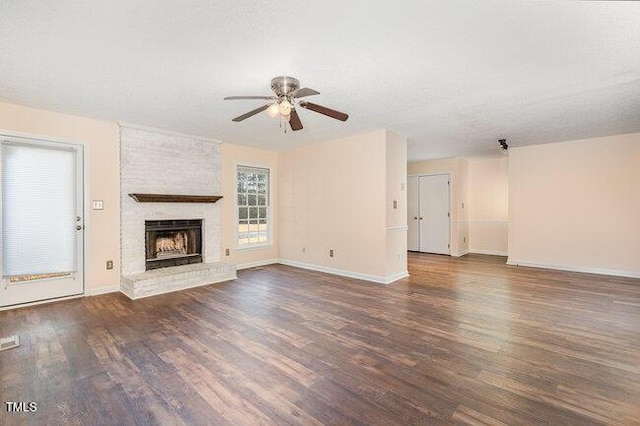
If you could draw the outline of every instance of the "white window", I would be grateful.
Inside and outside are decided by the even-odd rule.
[[[269,169],[245,166],[238,166],[237,171],[237,195],[238,217],[238,247],[244,247],[270,244],[271,226],[269,192],[270,181],[269,176]]]

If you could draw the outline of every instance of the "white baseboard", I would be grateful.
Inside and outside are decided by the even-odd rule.
[[[82,298],[86,295],[83,294],[75,295],[43,300],[38,301],[12,305],[8,306],[4,306],[0,307],[0,311],[10,310],[15,309],[34,306],[52,303],[69,300]]]
[[[507,265],[516,266],[533,267],[538,268],[558,270],[573,272],[596,274],[634,278],[640,278],[640,272],[615,270],[596,268],[572,266],[570,265],[561,265],[540,263],[531,261],[523,261],[509,258],[506,263]]]
[[[404,271],[400,273],[385,277],[338,269],[320,265],[310,264],[283,259],[279,259],[279,263],[284,265],[321,272],[327,273],[340,276],[368,281],[383,284],[389,284],[399,279],[409,276],[408,271]]]
[[[121,287],[118,283],[118,285],[107,286],[103,287],[99,287],[94,289],[90,289],[86,292],[86,296],[93,296],[111,293],[118,292],[121,290]]]
[[[236,264],[236,270],[240,270],[245,269],[276,264],[280,263],[280,259],[266,259],[268,260],[263,260],[259,261],[240,264]]]
[[[501,256],[508,256],[507,252],[491,250],[477,249],[471,249],[470,248],[469,253],[480,254],[490,255]]]
[[[383,284],[389,284],[401,279],[408,277],[409,277],[409,274],[407,270],[394,274],[391,275],[386,277],[386,282]]]
[[[460,257],[465,255],[469,253],[469,250],[463,250],[463,251],[451,254],[452,257]]]

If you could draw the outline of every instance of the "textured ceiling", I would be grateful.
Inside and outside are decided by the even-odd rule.
[[[391,2],[353,1],[169,1],[3,0],[0,4],[0,100],[105,120],[123,121],[213,137],[231,142],[277,150],[381,128],[392,129],[408,137],[410,160],[456,156],[492,155],[498,151],[496,140],[503,136],[514,146],[640,131],[640,3],[634,2],[395,1]],[[270,94],[270,78],[285,74],[322,93],[308,100],[351,114],[345,124],[303,109],[300,114],[305,130],[284,134],[265,112],[236,124],[230,119],[262,104],[258,101],[223,101],[223,96]]]

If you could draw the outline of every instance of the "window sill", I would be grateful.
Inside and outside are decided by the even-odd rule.
[[[253,244],[249,245],[237,246],[233,249],[236,251],[241,251],[256,250],[269,248],[274,246],[273,245],[272,243],[262,243],[260,244]]]

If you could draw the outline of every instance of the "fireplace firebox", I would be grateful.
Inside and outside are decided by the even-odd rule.
[[[146,270],[197,263],[203,263],[202,250],[202,219],[191,219],[189,220],[167,220],[145,221]]]

